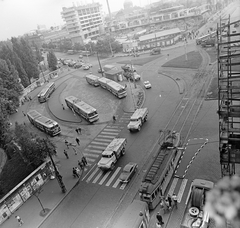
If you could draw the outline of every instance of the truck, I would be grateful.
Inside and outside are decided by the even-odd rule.
[[[161,54],[161,48],[153,48],[150,53],[150,55],[154,55]]]
[[[117,70],[117,67],[114,65],[104,65],[102,69],[103,69],[104,73],[105,72],[115,69],[113,70]]]
[[[105,171],[106,170],[113,170],[119,158],[125,154],[125,150],[127,142],[127,139],[125,138],[114,138],[102,153],[102,156],[100,160],[97,165],[98,165],[99,168]]]
[[[196,179],[192,181],[188,195],[186,201],[186,207],[184,213],[184,215],[182,219],[180,228],[190,228],[194,227],[198,228],[207,228],[210,222],[209,214],[207,211],[203,210],[206,198],[206,193],[214,187],[214,183],[210,181],[201,179]]]
[[[134,131],[135,130],[140,131],[141,127],[143,124],[143,123],[147,121],[148,109],[146,108],[139,108],[141,109],[137,109],[133,114],[130,119],[130,122],[127,127],[130,132]]]

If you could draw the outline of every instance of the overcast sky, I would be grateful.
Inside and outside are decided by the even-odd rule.
[[[82,0],[77,1],[65,0],[0,0],[0,41],[8,38],[15,37],[36,29],[38,25],[45,25],[49,28],[63,23],[61,16],[62,7],[68,7],[72,6],[73,2],[77,5],[77,3],[82,4],[94,2],[98,2],[102,4],[103,8],[103,11],[107,12],[106,0]],[[108,0],[112,12],[122,9],[123,7],[124,0]],[[134,6],[135,5],[143,6],[147,3],[154,2],[157,0],[132,0]]]

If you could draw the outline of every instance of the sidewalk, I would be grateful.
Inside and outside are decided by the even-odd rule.
[[[67,193],[63,194],[59,185],[56,179],[51,180],[44,185],[40,194],[39,197],[44,208],[49,212],[45,217],[40,214],[42,212],[42,208],[40,204],[35,196],[33,196],[28,200],[7,220],[0,226],[6,228],[10,228],[19,227],[16,218],[15,220],[15,215],[19,215],[23,219],[24,223],[22,227],[27,228],[31,228],[38,227],[54,210],[71,191],[77,183],[78,180],[72,176],[72,168],[77,166],[77,161],[81,159],[82,155],[80,151],[76,156],[71,147],[68,149],[69,159],[67,159],[63,153],[63,150],[67,148],[63,142],[57,142],[57,155],[54,159],[59,169],[60,174],[63,176],[63,183],[66,185]],[[141,91],[145,94],[143,90],[139,85],[135,88],[133,83],[127,84],[127,90],[128,96],[122,101],[124,112],[134,112],[133,97],[136,101],[139,91]],[[76,122],[75,119],[68,119],[70,115],[66,112],[61,112],[62,107],[60,101],[56,100],[59,102],[55,102],[54,106],[50,105],[49,107],[51,110],[52,114],[58,118],[61,118],[69,121]],[[31,100],[19,108],[18,112],[11,116],[11,121],[14,125],[15,120],[21,123],[27,121],[27,117],[23,115],[22,111],[26,113],[31,104]],[[32,97],[36,96],[42,88],[42,87],[36,89],[29,94]],[[87,172],[87,167],[81,175]],[[63,87],[59,89],[59,92],[65,88]],[[81,152],[83,149],[81,146]]]

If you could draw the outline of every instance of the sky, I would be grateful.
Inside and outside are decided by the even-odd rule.
[[[77,1],[61,0],[0,0],[0,41],[5,40],[12,37],[16,37],[37,29],[37,25],[44,25],[48,28],[55,26],[65,24],[61,16],[62,7],[69,7],[73,5],[74,2],[77,6],[77,3],[84,4],[95,2],[99,2],[103,7],[103,11],[107,13],[107,7],[106,0],[81,0]],[[125,0],[108,0],[110,6],[111,12],[117,11],[123,8],[123,4]],[[155,1],[151,0],[132,0],[134,6],[143,6],[150,3]]]

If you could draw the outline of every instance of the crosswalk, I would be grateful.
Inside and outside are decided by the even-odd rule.
[[[90,168],[89,169],[86,173],[82,180],[82,181],[86,181],[87,183],[91,183],[95,184],[104,185],[108,187],[118,188],[123,190],[126,186],[126,184],[121,184],[118,178],[121,172],[122,168],[123,167],[118,167],[113,171],[104,172],[98,168],[96,164],[96,160],[100,157],[103,151],[112,140],[118,136],[120,132],[124,129],[129,122],[132,113],[125,113],[118,119],[117,117],[117,121],[106,126],[94,140],[84,149],[83,153],[85,157],[86,157]]]

